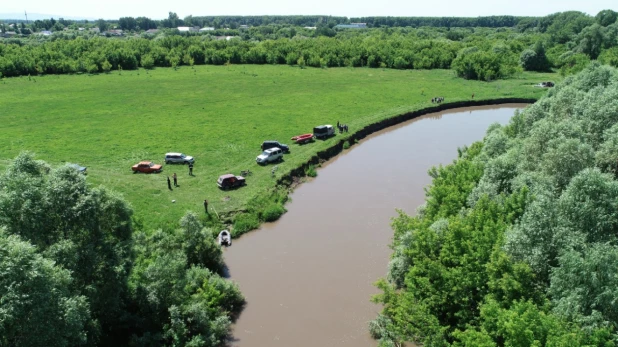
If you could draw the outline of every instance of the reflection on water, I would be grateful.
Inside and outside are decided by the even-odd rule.
[[[264,225],[260,230],[246,234],[225,250],[225,257],[232,279],[238,282],[248,303],[235,324],[231,346],[377,346],[368,333],[367,323],[380,312],[380,307],[370,302],[370,297],[378,292],[372,283],[386,275],[392,233],[389,224],[398,207],[411,214],[424,200],[423,188],[431,182],[426,172],[431,166],[450,163],[457,155],[457,148],[482,139],[488,126],[495,122],[506,124],[516,109],[526,107],[520,104],[466,108],[431,114],[384,130],[366,138],[319,169],[317,178],[300,186],[291,196],[292,202],[287,205],[288,212],[277,222]]]

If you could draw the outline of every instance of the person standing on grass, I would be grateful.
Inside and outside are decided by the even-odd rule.
[[[178,187],[177,180],[177,176],[175,172],[173,175],[174,186],[177,187]]]
[[[208,209],[208,202],[205,198],[203,205],[204,203],[205,213],[208,214],[209,214]]]
[[[189,175],[192,176],[193,176],[193,172],[192,174],[193,168],[193,163],[189,163]]]
[[[171,183],[169,176],[167,176],[167,182],[169,190],[172,190]]]

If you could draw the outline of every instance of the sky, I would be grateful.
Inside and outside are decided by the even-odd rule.
[[[445,16],[472,17],[494,15],[542,16],[557,12],[575,10],[595,15],[601,10],[606,9],[618,10],[618,0],[422,0],[266,0],[235,0],[231,1],[199,0],[166,1],[156,0],[61,0],[57,1],[43,0],[29,0],[22,3],[18,1],[5,1],[0,7],[1,13],[30,13],[49,14],[58,17],[74,17],[116,19],[127,16],[137,17],[144,16],[154,19],[165,19],[169,12],[176,12],[180,18],[190,15],[196,16],[205,15],[327,15],[353,17],[372,16],[429,16],[440,17]]]

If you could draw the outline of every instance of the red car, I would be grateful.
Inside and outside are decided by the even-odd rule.
[[[220,188],[224,190],[241,186],[244,186],[246,183],[245,178],[241,176],[236,176],[232,174],[227,174],[219,177],[217,184]]]
[[[133,169],[134,173],[140,172],[145,173],[151,173],[155,172],[157,173],[162,171],[162,166],[158,164],[154,164],[153,162],[146,161],[142,161],[137,164],[132,166],[132,171]]]

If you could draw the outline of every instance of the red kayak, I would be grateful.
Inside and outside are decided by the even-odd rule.
[[[309,133],[301,135],[292,137],[291,140],[296,141],[296,143],[300,144],[308,142],[312,140],[314,136],[312,133]]]

